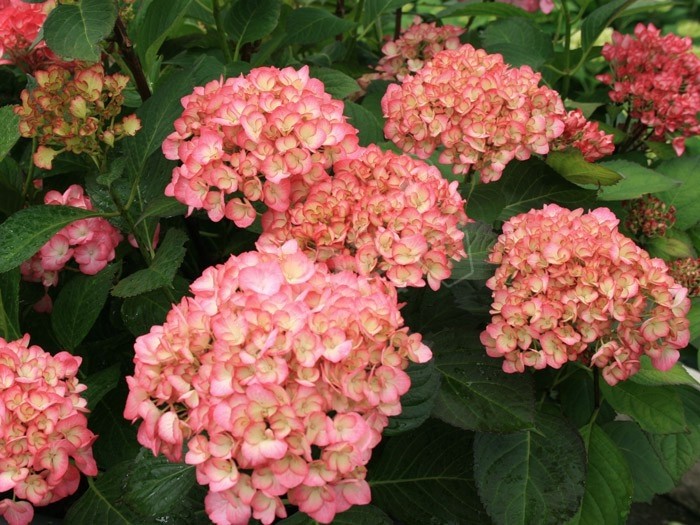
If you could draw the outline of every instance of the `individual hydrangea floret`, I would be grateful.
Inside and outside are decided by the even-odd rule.
[[[424,277],[432,289],[438,289],[442,280],[450,276],[453,261],[466,257],[462,241],[465,234],[459,228],[467,223],[464,200],[458,193],[456,180],[449,184],[435,167],[405,155],[382,151],[374,145],[362,150],[356,159],[340,159],[333,166],[334,175],[312,186],[307,197],[284,212],[268,211],[263,217],[263,234],[261,241],[279,244],[294,238],[304,251],[319,261],[327,261],[331,268],[352,270],[366,276],[375,273],[385,276],[397,287],[426,285]]]
[[[529,67],[509,68],[500,54],[490,54],[466,44],[458,49],[441,51],[413,76],[406,76],[401,85],[391,84],[382,100],[382,109],[387,121],[384,128],[385,135],[402,149],[427,159],[436,149],[440,150],[439,162],[451,165],[455,174],[466,174],[472,169],[477,170],[483,183],[499,180],[506,165],[513,159],[525,160],[534,153],[544,155],[550,151],[550,143],[564,132],[565,111],[562,100],[556,92],[546,87],[538,87],[541,76]]]
[[[135,374],[127,379],[130,391],[123,416],[131,421],[141,419],[137,440],[155,454],[162,453],[172,461],[179,461],[186,442],[185,463],[195,465],[198,482],[210,488],[204,504],[210,519],[217,524],[247,524],[252,517],[267,525],[286,514],[282,497],[319,522],[330,523],[337,512],[371,501],[365,467],[390,417],[401,412],[400,397],[410,388],[410,379],[404,370],[410,362],[427,362],[432,355],[417,333],[409,335],[399,311],[396,289],[381,278],[360,276],[348,271],[331,273],[325,264],[311,261],[292,240],[280,248],[258,245],[258,251],[233,256],[224,264],[209,268],[189,287],[194,296],[185,298],[171,309],[164,324],[156,326],[135,341]]]
[[[602,54],[610,64],[611,73],[600,75],[596,78],[613,88],[608,94],[614,102],[627,104],[630,117],[642,123],[639,130],[653,140],[664,141],[670,138],[677,154],[681,155],[685,149],[685,137],[700,134],[700,121],[697,116],[700,111],[700,58],[694,54],[691,39],[671,34],[661,36],[660,31],[652,23],[647,26],[640,23],[635,27],[634,35],[625,35],[613,31],[612,42],[603,47]]]
[[[32,70],[39,66],[57,60],[56,56],[51,52],[43,41],[32,46],[39,33],[48,14],[56,5],[55,1],[51,0],[41,3],[31,3],[20,0],[0,0],[0,65],[15,64]]]
[[[11,525],[26,525],[32,522],[35,506],[44,506],[73,494],[78,488],[81,472],[89,476],[97,476],[97,467],[92,455],[92,445],[96,437],[87,427],[87,401],[80,395],[86,388],[76,377],[82,359],[63,351],[53,356],[36,345],[29,345],[29,334],[21,339],[9,342],[0,337],[0,493],[13,491],[13,497],[0,500],[0,515]]]
[[[115,258],[115,249],[124,237],[105,218],[95,217],[77,220],[62,229],[47,242],[35,255],[20,266],[21,273],[24,280],[32,282],[41,282],[46,288],[57,285],[59,273],[72,258],[77,263],[79,271],[87,275],[94,275],[100,271]],[[63,193],[53,190],[46,193],[44,203],[48,205],[64,205],[89,210],[93,209],[92,203],[80,185],[72,185]],[[46,295],[37,305],[39,311],[51,311],[51,299]]]
[[[662,237],[666,234],[666,231],[674,225],[676,221],[676,208],[672,205],[668,205],[658,198],[648,194],[636,199],[628,201],[623,201],[623,207],[629,211],[624,223],[625,228],[631,233],[636,236],[641,236],[649,238]]]
[[[690,306],[686,288],[675,282],[663,260],[654,258],[617,230],[619,220],[605,207],[586,213],[581,209],[571,211],[553,204],[513,217],[503,225],[503,232],[491,252],[489,261],[499,265],[494,275],[486,284],[493,291],[492,320],[480,337],[489,356],[503,358],[503,370],[507,372],[523,372],[526,367],[541,369],[547,367],[559,368],[567,362],[576,360],[602,369],[603,378],[612,386],[639,371],[641,355],[649,355],[653,366],[661,370],[669,370],[679,358],[679,351],[689,342],[689,324],[687,316]]]
[[[343,104],[326,93],[322,82],[309,76],[308,66],[304,66],[298,71],[290,67],[281,70],[273,67],[255,68],[247,75],[208,83],[182,99],[184,112],[175,122],[175,131],[168,136],[162,146],[166,158],[182,162],[173,171],[173,177],[165,193],[188,205],[190,211],[204,208],[212,221],[219,221],[226,217],[240,227],[247,227],[254,221],[256,214],[251,202],[261,201],[270,209],[283,212],[295,198],[299,198],[310,184],[322,176],[336,158],[353,153],[358,147],[357,130],[347,122],[343,112]]]
[[[564,150],[572,147],[578,149],[582,154],[585,160],[589,162],[593,162],[613,153],[615,148],[612,135],[600,130],[598,122],[587,120],[580,109],[576,109],[568,112],[564,118],[564,131],[561,136],[556,139],[552,145],[552,150]]]
[[[22,137],[37,138],[39,146],[33,158],[35,166],[44,169],[51,169],[54,158],[64,151],[89,155],[98,162],[102,158],[107,147],[113,146],[115,142],[127,136],[133,136],[141,127],[141,123],[134,113],[116,121],[124,101],[123,91],[130,77],[119,73],[107,76],[99,63],[89,66],[81,66],[74,69],[54,65],[45,70],[34,71],[37,87],[23,90],[21,94],[22,105],[13,108],[20,117],[19,129]]]

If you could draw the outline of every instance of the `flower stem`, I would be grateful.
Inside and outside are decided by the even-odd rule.
[[[216,26],[216,30],[220,46],[228,63],[238,59],[240,51],[241,41],[237,42],[236,50],[233,56],[231,53],[230,47],[228,43],[223,25],[220,0],[213,0],[213,15]]]
[[[128,36],[123,20],[118,15],[114,29],[114,36],[118,47],[134,79],[138,93],[143,102],[151,97],[151,91],[140,61],[133,48],[131,41]]]

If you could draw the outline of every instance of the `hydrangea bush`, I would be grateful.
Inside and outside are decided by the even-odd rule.
[[[218,0],[81,0],[77,2],[0,0],[0,516],[11,525],[28,525],[39,513],[76,525],[100,523],[259,524],[625,524],[634,504],[668,492],[700,458],[700,384],[695,381],[700,343],[700,121],[697,7],[691,2],[534,0],[493,2]]]

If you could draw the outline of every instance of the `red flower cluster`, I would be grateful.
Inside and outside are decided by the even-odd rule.
[[[0,513],[10,525],[28,525],[32,520],[34,511],[32,506],[44,506],[74,493],[78,488],[81,472],[91,477],[98,473],[92,453],[92,444],[96,437],[87,427],[87,420],[83,413],[87,412],[86,400],[79,395],[88,387],[79,383],[76,375],[82,359],[63,351],[53,356],[34,345],[29,347],[29,335],[10,343],[0,337],[0,493],[12,490],[15,497],[28,501],[16,501],[8,498],[0,501]]]
[[[481,180],[487,182],[498,180],[505,166],[513,159],[526,160],[532,153],[547,154],[550,150],[550,143],[564,132],[565,109],[558,93],[546,87],[538,87],[541,76],[526,65],[516,69],[508,67],[500,54],[490,55],[467,44],[455,50],[446,50],[439,53],[413,76],[406,76],[401,85],[391,84],[382,100],[382,109],[387,120],[384,130],[387,137],[405,151],[427,158],[438,148],[442,148],[439,159],[441,163],[453,165],[453,173],[466,174],[473,168],[479,171]]]
[[[582,209],[570,211],[553,204],[514,217],[504,224],[503,233],[492,250],[489,261],[500,265],[486,285],[493,291],[492,320],[480,337],[490,357],[504,357],[503,370],[510,373],[524,371],[525,367],[540,369],[547,367],[559,368],[568,361],[581,360],[603,369],[602,376],[611,386],[640,370],[639,356],[647,354],[656,368],[667,371],[678,360],[679,352],[689,341],[689,323],[686,316],[690,307],[686,289],[674,281],[662,259],[654,259],[617,230],[618,220],[606,207],[584,214]]]
[[[96,217],[77,220],[62,229],[47,242],[33,257],[22,263],[20,270],[25,281],[40,282],[46,287],[55,286],[58,282],[58,274],[73,257],[79,269],[84,274],[93,275],[102,270],[115,256],[115,248],[123,238],[119,231],[103,218]],[[49,205],[64,205],[89,210],[93,209],[90,199],[79,185],[72,185],[62,194],[57,191],[48,191],[43,201]],[[51,299],[47,296],[37,305],[41,311],[51,311]]]
[[[523,9],[530,12],[534,12],[541,11],[546,14],[550,13],[554,9],[554,4],[552,0],[497,0],[501,3],[506,3],[514,5]]]
[[[0,0],[0,65],[7,64],[17,64],[22,65],[27,64],[31,70],[39,65],[56,59],[55,55],[48,49],[43,41],[30,49],[31,45],[38,35],[48,13],[55,7],[55,0],[50,0],[43,3],[30,3],[19,0]]]
[[[391,415],[401,413],[400,396],[410,388],[410,378],[404,371],[409,361],[424,362],[432,357],[418,334],[409,335],[398,309],[396,290],[382,279],[363,277],[351,272],[331,273],[325,264],[312,262],[292,241],[279,248],[258,245],[258,251],[233,256],[224,264],[209,268],[190,286],[194,297],[186,297],[169,312],[165,323],[135,341],[135,376],[127,378],[130,390],[124,416],[132,421],[142,419],[138,434],[139,443],[175,461],[180,460],[183,442],[188,446],[185,462],[196,466],[198,482],[210,488],[204,504],[211,520],[218,524],[246,524],[252,516],[266,524],[286,515],[280,496],[286,494],[290,502],[319,522],[330,523],[336,513],[370,500],[365,467]]]
[[[457,182],[449,183],[442,177],[438,169],[408,156],[382,151],[375,145],[362,150],[356,159],[340,159],[333,166],[334,175],[312,186],[308,196],[284,212],[268,211],[263,217],[263,235],[260,241],[280,244],[294,238],[305,251],[319,261],[327,261],[331,268],[352,270],[362,275],[377,273],[384,276],[395,286],[425,286],[424,276],[435,291],[451,273],[452,261],[465,257],[462,240],[464,235],[457,227],[466,224],[465,202],[457,191]]]
[[[683,258],[669,262],[669,274],[681,285],[688,289],[688,297],[695,297],[700,296],[700,258]]]
[[[45,70],[38,70],[34,74],[38,86],[31,90],[23,90],[21,94],[22,105],[14,108],[16,114],[20,116],[19,130],[24,137],[37,137],[40,145],[34,156],[35,166],[45,169],[51,169],[53,159],[64,150],[78,154],[85,153],[95,158],[102,157],[104,148],[113,146],[114,142],[126,136],[133,136],[141,127],[140,120],[133,114],[125,117],[119,122],[114,122],[120,112],[124,99],[122,93],[130,77],[119,73],[107,76],[99,63],[88,67],[79,67],[73,72],[65,67],[54,65]]]
[[[248,75],[210,83],[182,99],[184,113],[175,122],[176,131],[170,134],[163,144],[163,151],[167,159],[180,160],[183,164],[174,169],[172,181],[166,188],[166,194],[188,205],[190,211],[204,208],[212,221],[219,221],[225,216],[240,227],[247,227],[254,221],[256,212],[250,202],[261,201],[271,209],[282,212],[289,207],[293,194],[302,193],[329,168],[336,158],[354,152],[358,146],[357,130],[345,121],[343,103],[331,98],[320,81],[309,77],[308,66],[298,70],[269,67],[253,69]],[[243,198],[229,196],[239,191]]]
[[[685,137],[700,134],[700,121],[697,116],[700,111],[700,58],[693,53],[691,39],[671,34],[662,37],[659,30],[652,25],[637,24],[633,36],[613,32],[613,42],[603,47],[602,54],[610,64],[613,73],[600,75],[596,78],[613,87],[609,94],[613,102],[628,103],[630,116],[653,130],[652,139],[664,141],[667,137],[673,137],[673,144],[678,155],[683,154]]]
[[[674,225],[676,221],[676,210],[674,205],[669,206],[659,199],[649,194],[647,194],[638,199],[627,201],[623,201],[623,207],[628,210],[628,214],[625,220],[624,225],[630,233],[637,236],[641,235],[648,238],[659,237],[663,237],[668,229]]]
[[[564,131],[561,136],[556,139],[552,145],[552,150],[561,150],[573,147],[581,151],[585,160],[592,162],[604,157],[610,155],[614,152],[613,136],[599,129],[598,122],[587,120],[580,109],[576,109],[568,112],[564,118]]]

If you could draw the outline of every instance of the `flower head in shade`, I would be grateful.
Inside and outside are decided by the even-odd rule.
[[[650,356],[653,366],[661,370],[671,369],[689,340],[689,323],[687,317],[690,305],[686,289],[672,278],[664,261],[653,258],[617,230],[618,220],[610,210],[602,207],[585,214],[581,208],[572,212],[553,204],[512,218],[504,224],[503,231],[490,255],[490,262],[500,265],[486,285],[493,291],[492,320],[480,337],[489,356],[502,358],[505,372],[523,372],[526,366],[538,369],[549,367],[559,368],[567,362],[577,360],[602,369],[603,377],[611,386],[639,371],[641,355]]]
[[[580,109],[576,109],[568,112],[564,118],[564,132],[556,139],[552,145],[552,150],[563,150],[569,148],[576,148],[581,152],[585,160],[589,162],[593,162],[613,153],[615,148],[612,135],[600,130],[597,122],[587,120]]]
[[[163,325],[156,326],[135,341],[135,374],[127,379],[130,390],[124,414],[128,420],[142,420],[137,434],[140,444],[175,461],[181,460],[183,442],[188,446],[184,461],[196,467],[197,481],[210,489],[204,504],[210,519],[218,524],[247,524],[251,516],[266,524],[286,515],[281,496],[321,523],[330,523],[336,513],[371,500],[365,467],[390,416],[401,412],[400,397],[410,387],[410,379],[404,370],[410,361],[426,362],[432,355],[417,333],[409,335],[398,309],[396,290],[383,279],[363,277],[351,272],[331,273],[325,264],[313,262],[291,241],[280,248],[258,245],[258,252],[246,252],[208,269],[191,286],[192,295],[173,307]]]
[[[256,217],[252,202],[260,201],[272,210],[283,211],[290,205],[292,197],[323,175],[337,157],[353,153],[358,147],[357,130],[347,122],[343,114],[343,102],[331,98],[320,81],[309,77],[308,66],[300,69],[266,67],[253,69],[248,75],[208,83],[182,99],[183,113],[175,122],[175,129],[162,144],[166,158],[182,162],[173,171],[172,182],[166,187],[166,194],[189,206],[189,210],[204,209],[212,221],[219,221],[225,217],[241,227],[248,227]]]
[[[55,1],[51,0],[41,3],[31,3],[20,0],[0,0],[0,65],[7,64],[16,64],[22,67],[27,67],[31,70],[49,63],[58,61],[57,57],[51,52],[43,41],[34,43],[48,14],[56,5]]]
[[[29,335],[21,339],[9,342],[0,337],[0,493],[12,491],[15,498],[0,500],[0,513],[10,525],[28,525],[32,520],[35,506],[44,506],[73,494],[78,488],[81,472],[92,477],[97,474],[97,467],[92,454],[92,444],[96,437],[88,428],[85,416],[87,401],[79,394],[88,388],[78,382],[77,374],[81,359],[66,352],[60,352],[53,356],[36,345],[29,345]]]

